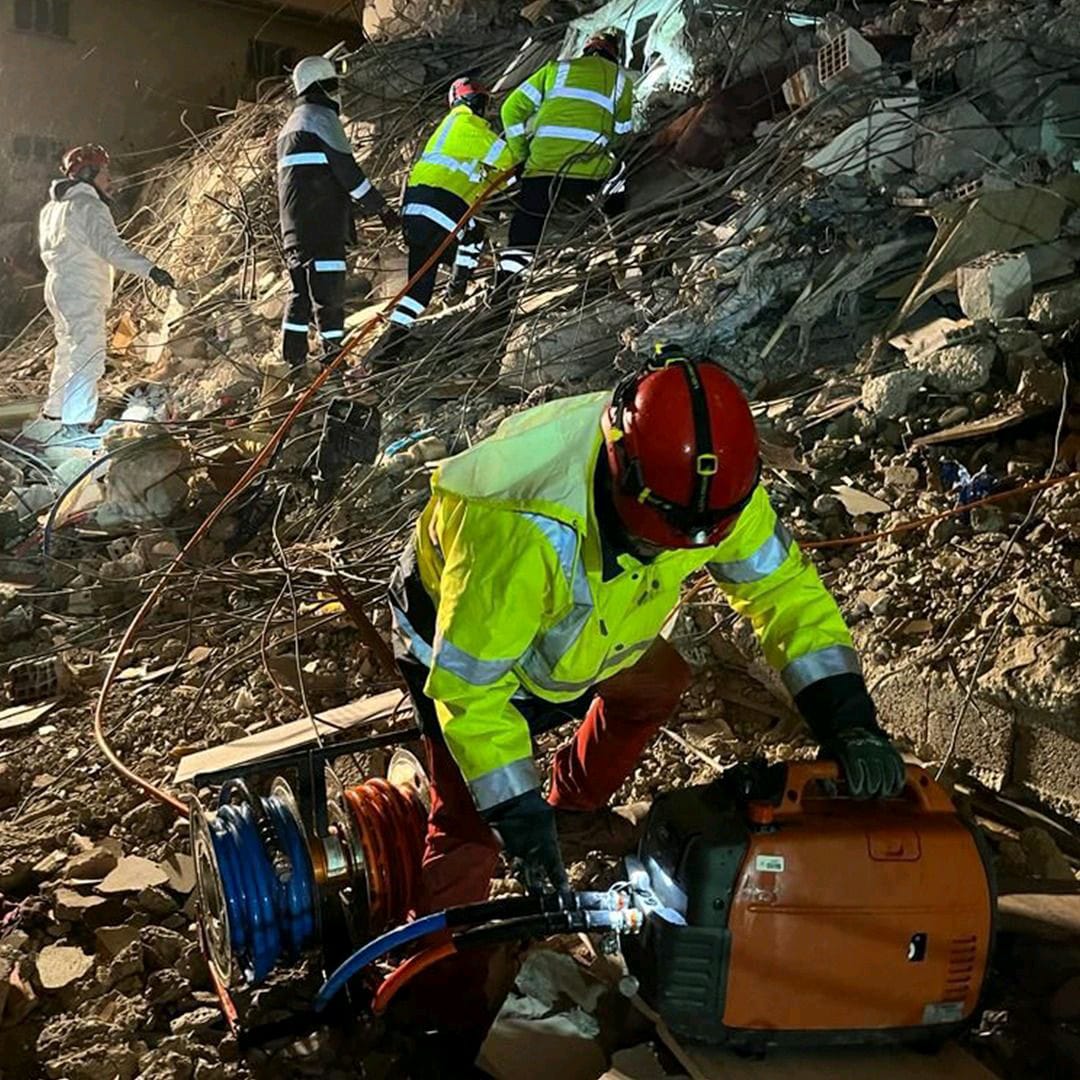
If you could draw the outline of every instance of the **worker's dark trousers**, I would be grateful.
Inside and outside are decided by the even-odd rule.
[[[453,267],[451,284],[467,285],[478,262],[483,242],[483,232],[474,220],[466,225],[462,241],[453,240],[414,283],[398,302],[389,319],[392,326],[408,330],[429,304],[434,293],[439,264],[449,264]],[[403,219],[403,233],[408,246],[408,276],[410,280],[425,266],[448,236],[449,230],[420,214],[409,214],[406,209]]]
[[[522,179],[515,203],[515,209],[510,223],[507,247],[500,252],[496,280],[498,285],[511,281],[515,275],[528,269],[542,240],[550,214],[583,213],[590,197],[600,192],[604,183],[600,180],[554,176],[535,176]],[[608,214],[619,212],[621,206],[617,200],[615,205],[604,204],[604,212]]]
[[[343,250],[323,257],[308,259],[296,252],[285,253],[292,286],[292,291],[287,304],[282,326],[282,351],[285,361],[294,366],[307,361],[308,329],[313,321],[319,333],[323,360],[335,355],[344,336],[344,303],[346,264]]]

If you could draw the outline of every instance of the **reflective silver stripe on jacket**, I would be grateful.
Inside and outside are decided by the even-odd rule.
[[[317,272],[345,272],[348,266],[344,260],[315,260],[313,264],[313,269]]]
[[[396,647],[395,652],[399,655],[411,655],[426,667],[430,669],[433,661],[433,649],[412,626],[407,617],[399,608],[391,603],[390,608],[392,619],[392,634]]]
[[[484,811],[524,793],[540,787],[540,777],[532,757],[520,759],[490,771],[468,782],[468,786],[478,810]]]
[[[552,674],[555,667],[581,634],[595,607],[584,566],[578,555],[578,539],[576,531],[570,526],[542,515],[525,513],[521,515],[532,523],[542,532],[554,549],[567,582],[571,586],[572,608],[560,621],[536,638],[530,648],[521,659],[520,666],[534,683],[556,690],[560,688]]]
[[[777,520],[773,534],[749,556],[743,559],[727,562],[712,562],[707,564],[709,572],[716,581],[725,584],[747,584],[762,580],[780,568],[786,560],[791,549],[792,539],[791,533],[781,521]]]
[[[278,164],[278,168],[306,165],[329,165],[328,158],[324,152],[300,152],[283,155]]]
[[[608,137],[603,133],[583,128],[549,125],[538,127],[535,133],[536,137],[556,138],[595,144],[599,147],[605,147],[608,143]]]
[[[372,190],[372,185],[370,181],[365,179],[364,181],[348,193],[353,200],[361,199]]]
[[[525,135],[526,127],[524,123],[518,123],[507,126],[505,130],[505,134],[507,138],[514,138]]]
[[[430,164],[438,165],[463,174],[475,182],[483,178],[479,158],[459,159],[443,152],[453,125],[453,116],[447,116],[440,126],[435,140],[430,149],[421,154],[420,162]]]
[[[861,665],[857,654],[852,647],[841,645],[833,645],[804,655],[792,661],[784,667],[780,674],[784,684],[793,697],[811,684],[834,675],[848,673],[861,674]]]
[[[288,332],[301,333],[306,335],[308,332],[308,325],[304,324],[285,322],[283,325],[283,330]]]
[[[533,102],[534,106],[539,106],[543,99],[543,92],[528,82],[524,82],[519,85],[517,89],[523,93]]]
[[[434,650],[434,665],[453,674],[472,685],[485,686],[496,682],[512,669],[517,662],[517,657],[489,660],[485,660],[474,656],[450,642],[439,634],[436,639]]]
[[[483,159],[484,164],[494,166],[507,145],[506,141],[499,137],[492,145]]]
[[[597,673],[586,681],[570,682],[555,679],[550,675],[534,680],[546,689],[562,693],[582,694],[606,677],[605,672],[622,663],[629,657],[643,653],[655,642],[655,637],[644,641],[638,642],[617,651],[612,651],[604,661]]]

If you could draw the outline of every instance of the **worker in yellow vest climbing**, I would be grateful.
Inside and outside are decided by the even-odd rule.
[[[630,76],[619,64],[620,37],[607,31],[588,38],[580,57],[548,63],[516,88],[505,100],[501,112],[504,131],[515,158],[524,163],[521,188],[510,226],[507,246],[500,254],[496,282],[504,287],[531,264],[553,207],[584,206],[589,198],[597,198],[616,165],[613,150],[632,130],[633,85]]]
[[[433,476],[432,493],[390,589],[396,652],[424,731],[432,793],[423,875],[433,910],[483,899],[502,847],[532,887],[567,887],[556,822],[605,807],[660,726],[669,720],[690,680],[689,666],[660,632],[677,606],[683,581],[705,567],[735,611],[749,619],[765,653],[826,753],[839,761],[851,795],[892,796],[903,786],[903,764],[877,721],[852,641],[836,603],[773,510],[760,480],[761,463],[753,419],[744,395],[720,366],[666,348],[653,365],[625,379],[615,390],[553,401],[507,418],[492,437],[444,463]],[[576,732],[555,754],[547,796],[533,756],[532,736],[572,718],[581,720]]]
[[[408,276],[415,279],[390,316],[391,327],[372,357],[372,367],[384,366],[392,362],[409,329],[428,305],[434,293],[439,263],[443,261],[453,264],[447,294],[452,300],[464,296],[483,247],[483,229],[473,217],[460,229],[458,223],[494,177],[511,169],[514,163],[508,144],[485,119],[490,93],[478,80],[463,77],[452,84],[448,94],[450,111],[431,135],[409,175],[402,208],[403,228],[409,251]],[[431,259],[450,233],[456,237],[435,262]],[[430,262],[426,272],[415,277]]]

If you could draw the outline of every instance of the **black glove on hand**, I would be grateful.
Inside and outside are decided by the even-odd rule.
[[[840,765],[851,794],[858,798],[893,797],[902,790],[905,778],[904,762],[876,721],[876,711],[862,676],[854,673],[845,673],[818,680],[795,696],[796,705],[822,747],[825,756],[835,758]]]
[[[842,769],[850,794],[857,798],[879,798],[896,796],[902,790],[905,780],[904,763],[882,730],[853,727],[835,733],[821,742],[825,755],[836,759]]]
[[[569,886],[558,843],[554,811],[536,788],[492,808],[484,816],[499,836],[507,856],[521,873],[526,887],[530,892],[540,890],[547,880],[557,891],[567,891]]]
[[[154,265],[149,272],[149,279],[156,285],[172,289],[176,289],[176,283],[171,274],[163,268]]]
[[[382,224],[387,231],[393,231],[402,227],[402,220],[398,212],[389,205],[379,212],[379,217]]]

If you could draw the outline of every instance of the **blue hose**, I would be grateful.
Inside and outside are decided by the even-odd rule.
[[[420,938],[447,928],[446,912],[439,912],[421,918],[387,932],[365,945],[346,960],[331,974],[319,991],[314,1003],[315,1012],[321,1012],[352,977],[369,965],[393,950]]]
[[[255,813],[249,802],[221,804],[209,827],[227,907],[232,952],[243,962],[246,980],[253,985],[263,981],[285,952],[295,958],[315,935],[315,884],[310,858],[301,832],[287,807],[274,796],[260,799],[260,811],[267,816],[280,846],[290,861],[292,872],[286,881],[275,872],[257,829]]]

